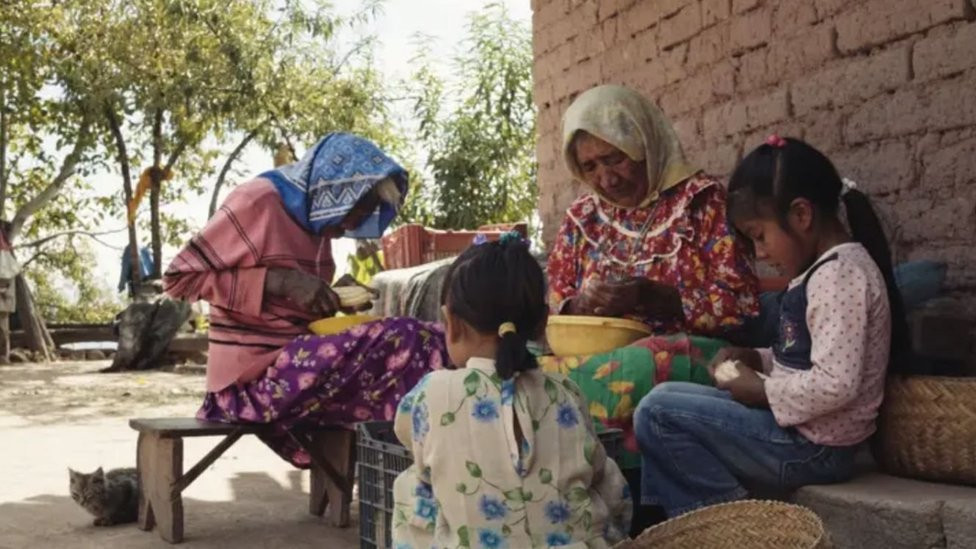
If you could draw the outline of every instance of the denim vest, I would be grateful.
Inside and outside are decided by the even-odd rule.
[[[808,370],[812,367],[811,356],[812,345],[810,333],[806,320],[806,311],[808,303],[806,288],[810,278],[823,265],[838,258],[835,252],[809,269],[802,282],[784,293],[781,301],[778,337],[773,349],[776,362],[786,367],[802,370]]]

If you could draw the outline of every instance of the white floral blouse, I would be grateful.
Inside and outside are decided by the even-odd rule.
[[[604,548],[626,537],[632,512],[629,489],[617,465],[604,453],[578,387],[566,377],[533,369],[504,382],[496,375],[492,359],[471,359],[465,369],[430,372],[400,403],[394,426],[399,440],[413,452],[415,463],[394,482],[393,545],[394,549],[447,548],[520,548],[539,547]]]

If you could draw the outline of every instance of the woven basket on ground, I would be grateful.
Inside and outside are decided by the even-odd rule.
[[[928,480],[976,485],[976,378],[960,378],[925,376],[893,377],[889,380],[880,413],[877,456],[884,470],[892,474]]]
[[[716,548],[783,549],[827,549],[831,546],[822,522],[816,514],[805,507],[773,501],[747,500],[702,508],[648,529],[635,539],[619,543],[614,549],[711,549]]]

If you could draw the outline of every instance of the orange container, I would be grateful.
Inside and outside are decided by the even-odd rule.
[[[402,226],[382,239],[385,268],[391,269],[409,268],[458,255],[473,243],[475,236],[482,234],[489,240],[497,240],[501,235],[513,230],[520,232],[524,238],[527,234],[527,225],[523,223],[507,225],[492,225],[473,230],[465,230],[461,231],[428,229],[420,225],[414,224]]]

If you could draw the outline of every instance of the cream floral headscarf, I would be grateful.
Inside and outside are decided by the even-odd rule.
[[[570,106],[565,113],[563,123],[563,148],[566,165],[577,180],[584,182],[572,145],[574,136],[580,131],[584,131],[618,148],[635,162],[646,161],[649,186],[647,195],[638,207],[644,207],[654,202],[661,192],[678,184],[698,172],[686,160],[681,146],[670,122],[658,107],[635,91],[626,87],[613,85],[601,85],[582,93]],[[598,189],[593,189],[605,200],[614,203]]]

